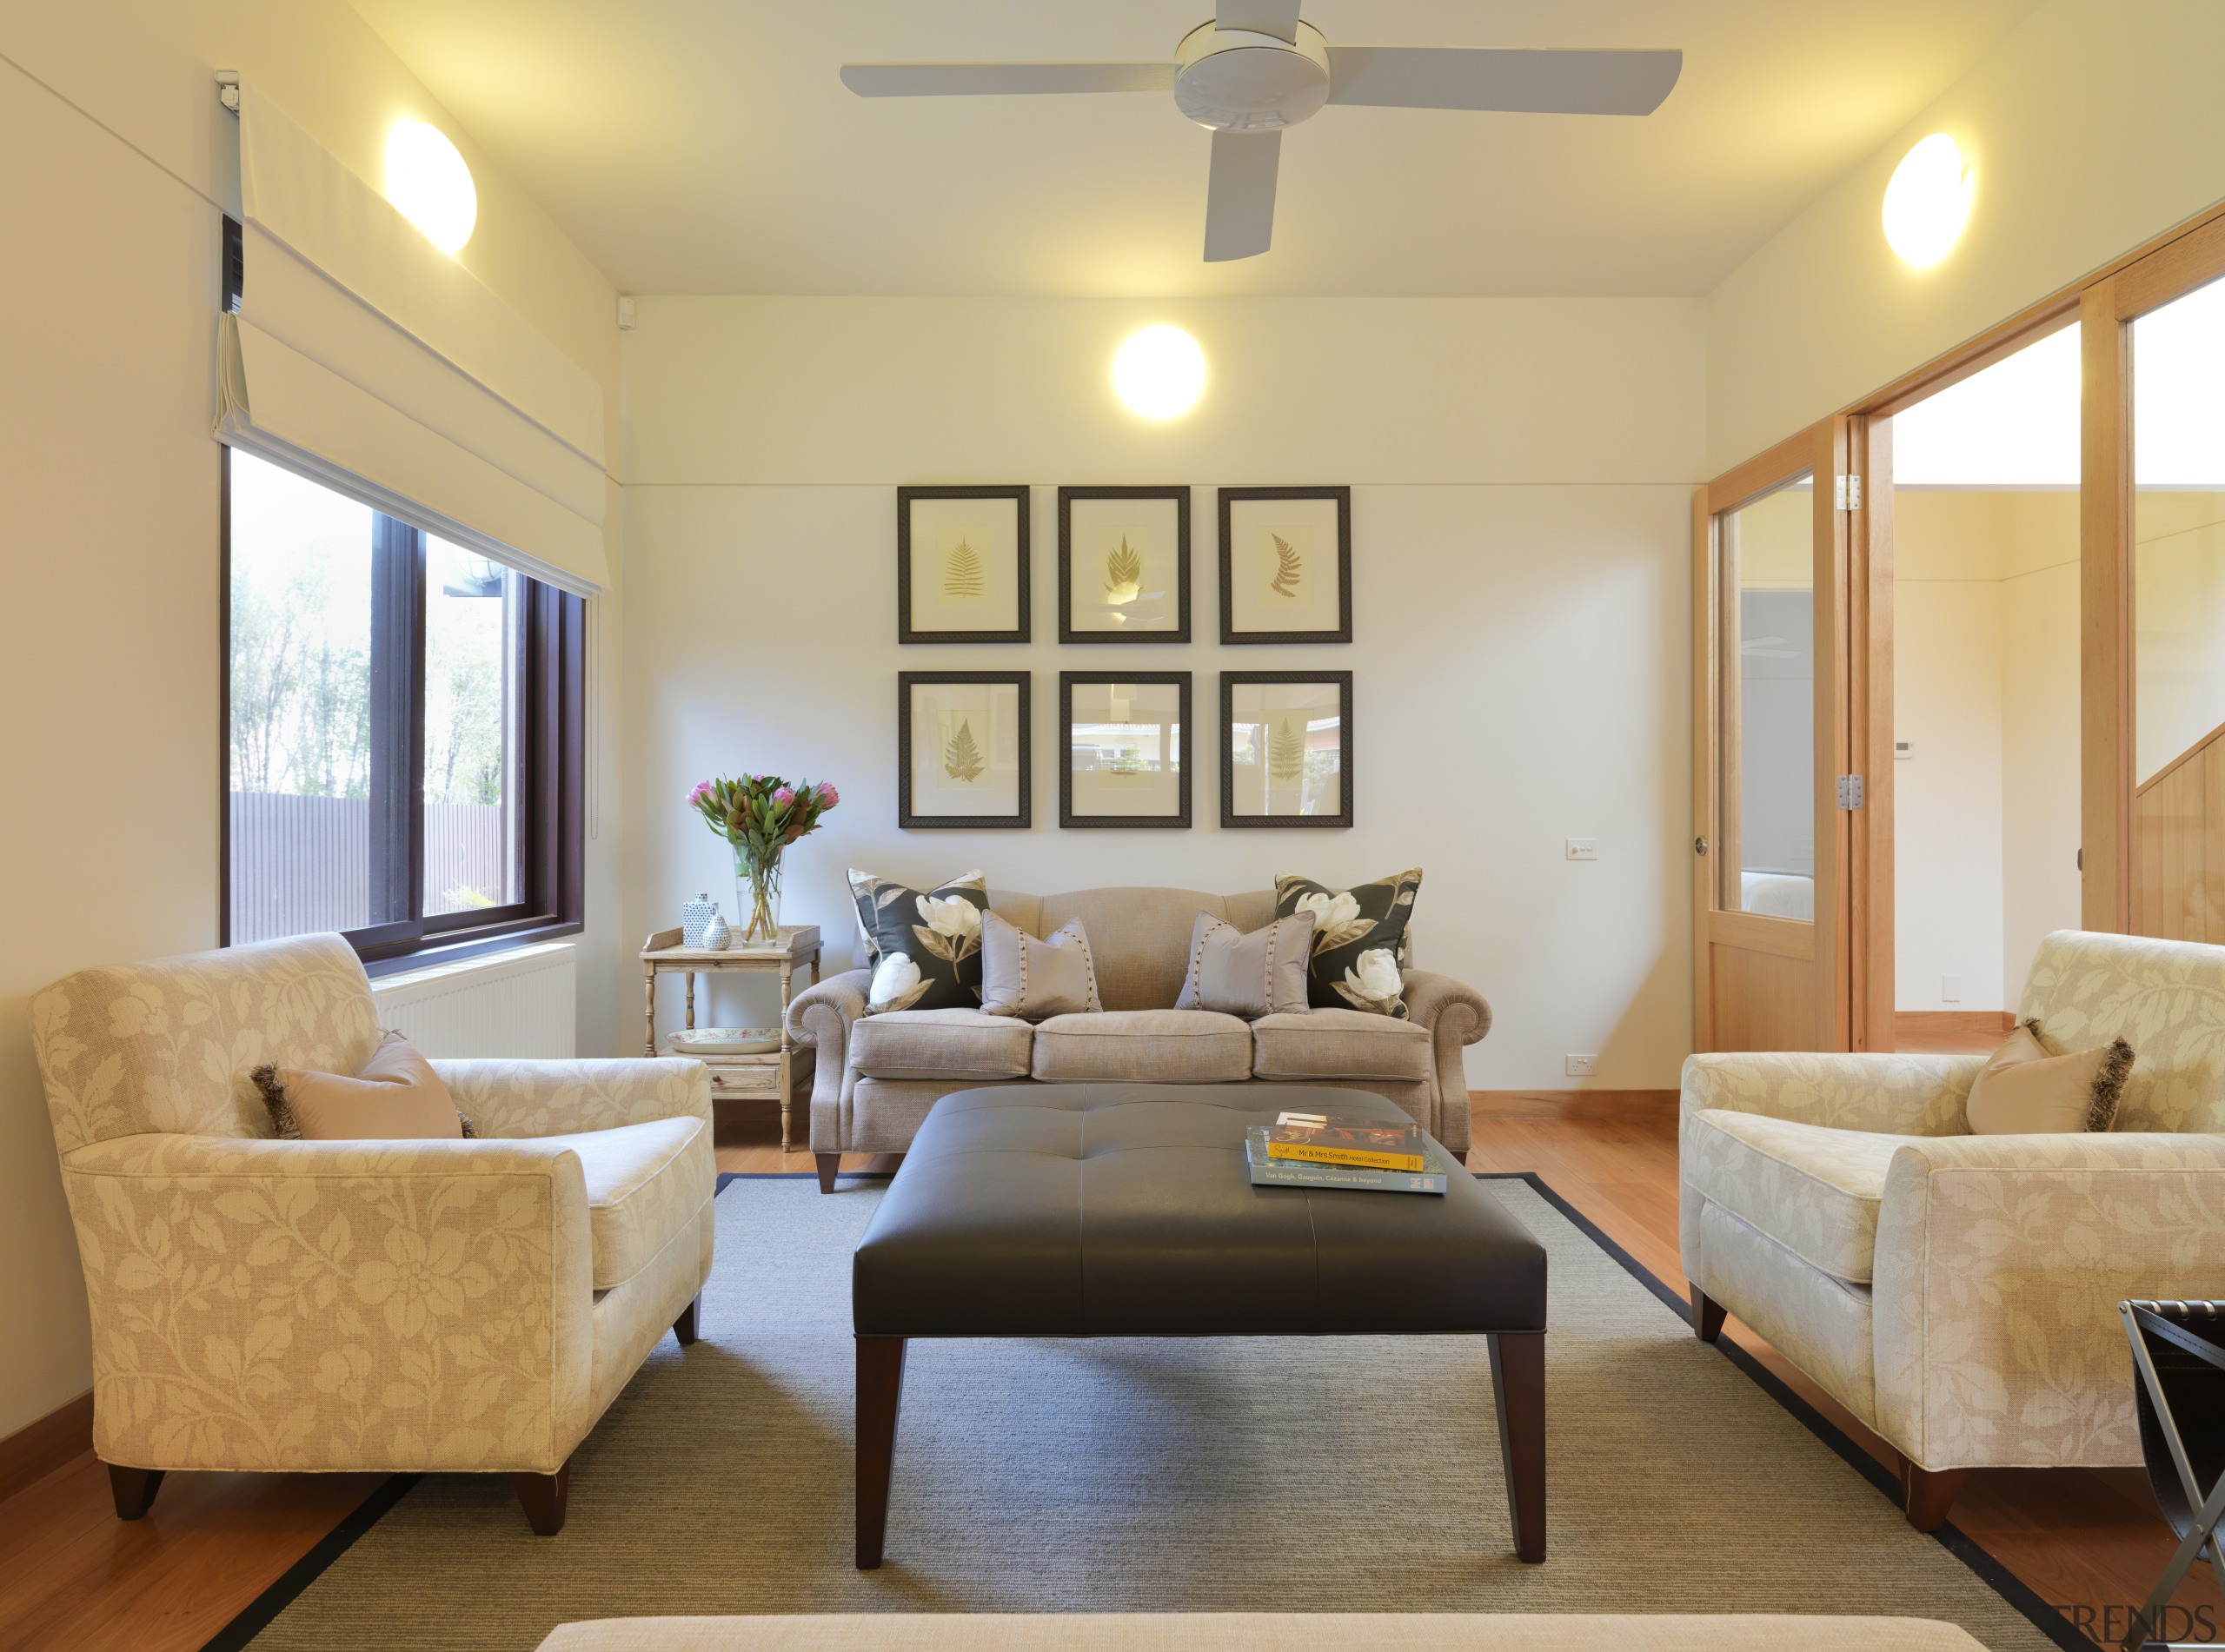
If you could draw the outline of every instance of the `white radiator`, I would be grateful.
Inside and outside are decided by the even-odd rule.
[[[575,945],[553,942],[374,979],[373,985],[382,1026],[401,1030],[424,1054],[437,1058],[569,1058],[575,1054]]]

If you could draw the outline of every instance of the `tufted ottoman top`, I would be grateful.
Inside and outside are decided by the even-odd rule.
[[[935,1103],[853,1255],[853,1324],[860,1337],[946,1337],[1538,1332],[1545,1329],[1544,1251],[1489,1191],[1453,1162],[1446,1196],[1252,1186],[1245,1169],[1245,1131],[1294,1108],[1394,1124],[1410,1122],[1396,1105],[1365,1091],[1294,1085],[1204,1086],[1075,1083],[955,1091]]]

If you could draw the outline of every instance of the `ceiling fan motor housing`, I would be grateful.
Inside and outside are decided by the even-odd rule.
[[[1210,129],[1242,132],[1276,130],[1305,121],[1325,105],[1331,89],[1326,42],[1317,30],[1300,21],[1295,45],[1262,33],[1220,30],[1208,22],[1185,36],[1178,50],[1174,96],[1186,117]]]

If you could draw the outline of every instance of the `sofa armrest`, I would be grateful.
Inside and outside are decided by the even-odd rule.
[[[1963,1131],[1963,1108],[1971,1083],[1984,1063],[1985,1057],[1773,1052],[1704,1054],[1688,1057],[1682,1070],[1680,1120],[1702,1109],[1718,1109],[1764,1115],[1790,1121],[1885,1134],[1943,1136]]]
[[[1450,1151],[1464,1155],[1471,1145],[1471,1116],[1463,1048],[1483,1040],[1491,1027],[1491,1011],[1487,1000],[1471,988],[1447,975],[1409,969],[1401,974],[1409,1018],[1431,1032],[1437,1095],[1436,1122],[1432,1132]]]
[[[1880,1209],[1872,1286],[1879,1431],[1924,1467],[2134,1465],[2142,1460],[2129,1349],[2115,1305],[2126,1297],[2216,1299],[2225,1295],[2225,1137],[2127,1131],[2123,1134],[1952,1137],[1906,1144],[1893,1154]]]
[[[708,1070],[700,1060],[680,1058],[626,1058],[561,1060],[442,1059],[430,1063],[482,1138],[512,1139],[572,1133],[687,1116],[713,1121]]]
[[[92,1316],[96,1449],[104,1460],[133,1467],[328,1470],[555,1471],[588,1424],[594,1337],[591,1237],[581,1163],[569,1148],[527,1141],[305,1142],[140,1134],[91,1144],[63,1156],[63,1178],[83,1260]]]
[[[860,968],[832,976],[814,985],[791,1001],[786,1023],[789,1038],[797,1045],[816,1049],[812,1098],[811,1143],[814,1153],[837,1151],[840,1142],[851,1030],[865,1014],[873,972]]]

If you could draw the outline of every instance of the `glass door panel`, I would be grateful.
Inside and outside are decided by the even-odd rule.
[[[1720,577],[1719,751],[1719,909],[1810,923],[1815,919],[1816,855],[1814,500],[1811,476],[1805,474],[1717,518]]]
[[[2135,932],[2196,941],[2225,942],[2225,282],[2188,293],[2132,322],[2127,344],[2131,356],[2134,746],[2132,927]]]

